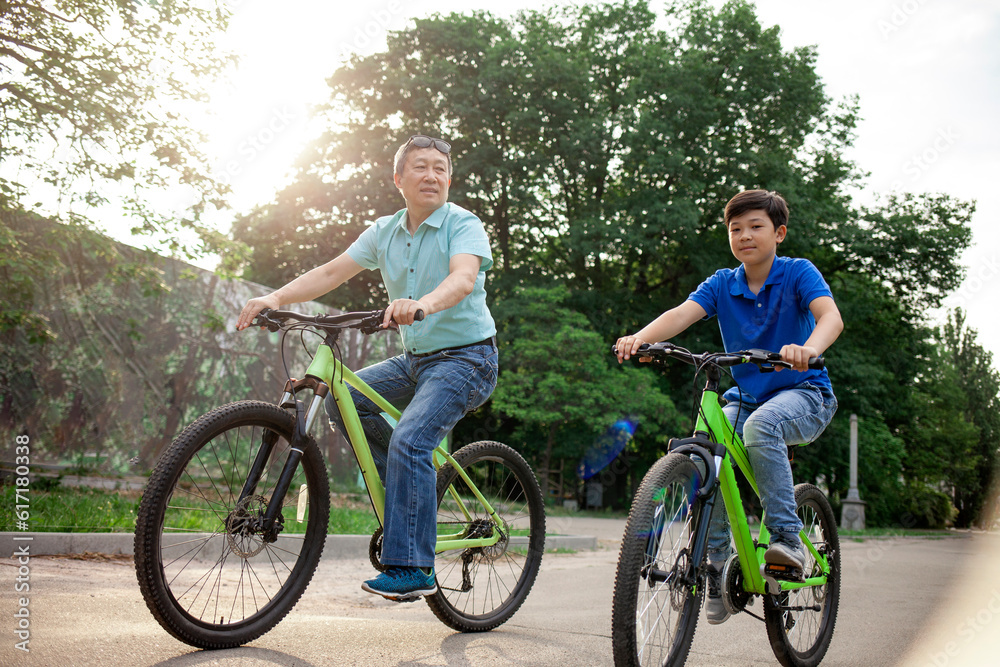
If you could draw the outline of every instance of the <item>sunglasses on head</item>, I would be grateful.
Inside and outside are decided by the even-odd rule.
[[[413,135],[408,139],[408,143],[420,148],[424,148],[432,146],[445,155],[450,154],[451,149],[451,145],[443,140],[430,137],[426,135],[419,134]]]

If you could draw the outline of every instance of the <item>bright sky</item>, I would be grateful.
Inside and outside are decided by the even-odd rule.
[[[947,303],[965,308],[983,346],[992,351],[1000,369],[1000,302],[989,295],[1000,277],[1000,188],[996,183],[1000,136],[994,125],[1000,111],[1000,5],[974,0],[847,0],[836,3],[759,0],[758,14],[764,26],[781,25],[783,47],[818,45],[818,71],[833,99],[859,94],[862,119],[851,157],[870,174],[861,201],[892,190],[945,193],[979,202],[973,224],[975,245],[962,257],[969,273],[961,289]],[[239,73],[213,104],[217,117],[209,150],[217,157],[216,173],[234,187],[234,203],[240,211],[265,202],[287,181],[289,166],[311,136],[307,120],[309,106],[326,100],[325,80],[349,52],[371,53],[384,47],[387,30],[402,29],[412,17],[485,9],[501,17],[540,4],[526,0],[375,0],[369,3],[333,3],[320,0],[290,0],[279,5],[261,0],[230,0],[235,13],[229,33],[231,47],[244,55]]]

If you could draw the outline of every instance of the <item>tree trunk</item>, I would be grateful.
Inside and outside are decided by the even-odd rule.
[[[556,431],[556,424],[550,425],[545,449],[542,459],[540,469],[540,488],[542,497],[544,502],[548,501],[549,480],[552,450]]]

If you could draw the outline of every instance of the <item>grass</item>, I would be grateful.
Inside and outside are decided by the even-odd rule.
[[[29,530],[36,532],[130,532],[134,529],[136,513],[141,495],[140,491],[108,491],[99,489],[54,487],[44,491],[33,484],[26,494],[28,500]],[[17,528],[16,504],[17,500],[16,487],[4,484],[0,489],[0,530],[13,531]]]
[[[108,490],[47,484],[43,490],[33,483],[28,493],[29,530],[33,532],[133,532],[142,492],[135,490]],[[378,527],[378,523],[366,494],[342,493],[332,495],[327,534],[371,535]],[[203,509],[191,511],[171,522],[187,530],[212,533],[219,528],[219,518],[215,512],[207,511],[207,505]],[[16,487],[3,484],[0,488],[0,531],[17,531],[16,500]],[[304,524],[295,520],[295,505],[285,508],[285,533],[304,532]],[[187,505],[194,506],[198,504],[186,498]],[[516,530],[515,534],[526,531]]]
[[[614,510],[607,508],[596,510],[591,509],[585,510],[576,510],[568,509],[560,504],[547,504],[545,508],[546,515],[549,517],[565,517],[588,518],[623,519],[628,518],[628,510]]]
[[[50,486],[46,491],[33,487],[28,492],[29,530],[35,532],[118,532],[129,533],[133,531],[142,491],[112,491],[79,487]],[[338,501],[331,507],[328,534],[372,534],[378,525],[366,497],[363,503],[352,498],[346,499],[338,497]],[[16,501],[16,487],[4,484],[0,489],[0,531],[17,531]],[[192,518],[184,524],[185,528],[210,532],[218,529],[218,520],[212,512],[191,513]],[[302,532],[301,523],[286,518],[286,532]],[[294,518],[294,508],[286,512],[286,517]]]
[[[849,539],[858,542],[862,542],[866,539],[872,539],[906,537],[915,537],[931,539],[939,539],[957,536],[955,532],[944,529],[910,529],[898,527],[886,527],[884,528],[868,528],[862,531],[856,530],[840,530],[839,534],[842,539]]]

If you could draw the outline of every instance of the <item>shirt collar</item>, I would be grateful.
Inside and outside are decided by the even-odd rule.
[[[450,202],[445,202],[442,206],[435,210],[420,226],[427,225],[436,228],[440,228],[450,208]],[[408,216],[407,209],[404,208],[396,214],[399,217],[396,223],[402,230],[407,231],[408,223]]]
[[[749,290],[746,278],[744,265],[742,263],[735,270],[733,275],[734,279],[730,284],[730,292],[732,295],[741,296],[745,294],[754,297]],[[762,286],[761,290],[770,285],[780,284],[784,275],[787,258],[776,256],[773,263],[770,271]]]

